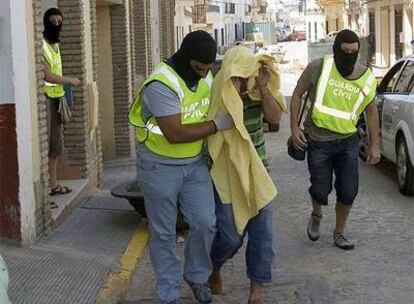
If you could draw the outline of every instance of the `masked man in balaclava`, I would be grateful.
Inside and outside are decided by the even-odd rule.
[[[217,49],[216,43],[208,33],[203,31],[195,31],[188,34],[184,39],[179,50],[168,60],[158,65],[149,77],[145,80],[129,113],[130,123],[136,127],[138,181],[143,194],[151,232],[150,255],[156,278],[156,292],[161,303],[180,303],[181,266],[176,254],[176,222],[179,207],[189,225],[189,232],[185,249],[184,278],[191,288],[197,300],[201,303],[211,303],[211,296],[207,281],[212,271],[210,252],[215,232],[215,208],[212,184],[206,157],[203,151],[203,139],[210,135],[233,127],[234,123],[230,115],[219,112],[214,120],[207,121],[207,116],[210,106],[210,89],[212,81],[210,70],[215,61]]]
[[[73,190],[61,185],[57,182],[57,163],[59,158],[63,153],[63,142],[62,123],[59,111],[59,105],[61,100],[65,95],[63,84],[69,84],[75,86],[79,86],[80,82],[77,78],[64,76],[62,72],[62,63],[59,46],[59,37],[62,26],[63,19],[62,14],[57,8],[50,8],[45,12],[43,21],[44,25],[43,40],[44,74],[45,85],[44,89],[47,101],[47,114],[48,124],[49,146],[49,166],[51,195],[67,194]],[[55,208],[59,207],[55,203],[51,203],[51,208]]]
[[[352,30],[343,30],[337,34],[333,47],[333,55],[312,61],[306,68],[300,78],[294,91],[291,102],[291,133],[293,144],[297,150],[308,149],[307,159],[311,185],[309,191],[312,201],[313,209],[307,228],[307,233],[310,240],[315,241],[319,239],[319,229],[322,216],[322,207],[328,204],[328,196],[332,189],[333,176],[335,172],[336,206],[336,224],[333,234],[333,243],[341,249],[348,250],[354,248],[354,244],[344,236],[345,225],[352,206],[358,192],[358,166],[359,144],[356,125],[360,114],[365,111],[369,130],[370,145],[366,162],[372,165],[379,163],[380,157],[379,132],[379,114],[374,100],[376,93],[376,81],[371,69],[362,65],[357,61],[360,44],[358,36]],[[304,124],[304,132],[299,128],[299,114],[304,94],[307,93],[309,109]]]

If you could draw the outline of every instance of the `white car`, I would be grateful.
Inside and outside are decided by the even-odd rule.
[[[378,87],[377,92],[376,102],[378,106],[380,117],[381,139],[381,155],[396,164],[398,184],[400,192],[405,195],[414,196],[414,55],[410,55],[398,61],[391,69],[390,69],[381,82]],[[363,159],[366,158],[368,135],[364,117],[361,118],[358,125],[358,130],[360,137],[360,154]]]

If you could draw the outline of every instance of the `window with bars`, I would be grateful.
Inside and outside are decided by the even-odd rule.
[[[207,9],[206,5],[202,4],[200,4],[194,6],[193,23],[206,23],[206,9]]]
[[[235,7],[236,7],[235,3],[226,3],[225,6],[225,13],[228,14],[235,14]]]

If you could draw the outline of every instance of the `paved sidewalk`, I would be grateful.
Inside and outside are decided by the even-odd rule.
[[[94,303],[99,292],[105,283],[109,273],[120,271],[120,260],[141,220],[139,216],[126,200],[110,197],[109,190],[116,183],[126,181],[135,176],[135,166],[125,166],[111,167],[105,171],[104,189],[97,192],[97,194],[83,202],[60,226],[31,246],[23,248],[0,244],[0,252],[6,262],[10,275],[9,295],[13,304],[66,304],[79,303],[83,304]]]
[[[48,235],[42,238],[32,246],[25,248],[21,248],[0,244],[0,251],[7,264],[10,278],[9,293],[12,303],[17,304],[22,303],[35,304],[94,303],[98,293],[110,271],[117,271],[119,267],[119,261],[132,236],[132,235],[140,220],[135,211],[123,200],[106,197],[92,197],[78,208],[74,212],[62,225]]]

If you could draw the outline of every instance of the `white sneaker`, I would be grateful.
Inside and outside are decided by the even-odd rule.
[[[333,239],[335,246],[345,250],[351,250],[355,248],[354,243],[350,241],[345,237],[343,233],[336,233],[334,230],[333,235]]]

